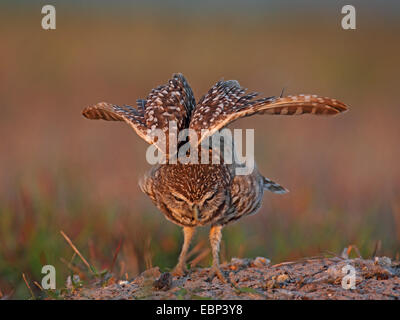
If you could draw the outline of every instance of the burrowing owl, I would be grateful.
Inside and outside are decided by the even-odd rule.
[[[102,102],[84,109],[82,114],[87,118],[120,121],[126,121],[142,139],[151,144],[156,142],[149,133],[156,129],[160,129],[168,135],[170,121],[175,121],[178,130],[191,129],[197,133],[199,143],[239,118],[256,114],[289,115],[311,114],[320,115],[335,115],[347,110],[346,105],[334,99],[312,95],[298,95],[283,97],[256,98],[257,93],[246,94],[244,89],[234,80],[217,82],[196,104],[192,90],[182,74],[175,74],[169,82],[152,90],[146,99],[137,99],[137,108],[116,105]],[[174,270],[174,274],[181,275],[186,272],[186,256],[196,227],[210,225],[210,238],[213,260],[210,277],[218,276],[224,282],[224,277],[219,268],[219,252],[222,227],[244,216],[254,214],[260,208],[264,191],[267,190],[276,193],[284,193],[288,191],[276,183],[262,176],[256,169],[247,175],[237,175],[235,170],[236,162],[228,164],[222,161],[218,164],[184,163],[178,162],[174,164],[168,163],[155,165],[140,183],[141,190],[147,194],[168,220],[183,227],[184,241],[177,265]]]

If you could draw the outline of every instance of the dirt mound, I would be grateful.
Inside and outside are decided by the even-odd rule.
[[[104,287],[98,285],[88,288],[82,288],[64,297],[66,299],[400,299],[400,262],[391,262],[390,258],[382,257],[369,260],[359,258],[355,259],[347,259],[338,257],[330,258],[310,258],[292,262],[288,262],[272,265],[267,258],[259,257],[255,259],[234,259],[220,266],[229,283],[224,284],[215,277],[211,282],[208,278],[208,268],[203,269],[199,268],[193,269],[185,277],[174,277],[169,273],[161,273],[158,267],[147,270],[130,281],[120,281]]]

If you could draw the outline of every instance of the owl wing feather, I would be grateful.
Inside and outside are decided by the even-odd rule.
[[[169,121],[175,121],[177,126],[177,133],[188,126],[192,112],[196,104],[192,90],[188,83],[182,74],[174,74],[167,84],[156,87],[149,94],[146,99],[137,99],[137,109],[129,106],[120,106],[108,103],[102,102],[84,109],[82,115],[89,119],[101,119],[109,121],[124,121],[130,125],[140,137],[150,144],[155,143],[151,132],[156,129],[161,129],[165,134],[169,134]]]
[[[238,119],[256,114],[289,115],[311,114],[322,115],[335,115],[347,110],[347,106],[341,102],[335,99],[326,98],[315,95],[298,95],[283,97],[271,97],[255,99],[259,93],[245,94],[245,90],[234,80],[217,82],[199,102],[194,111],[189,127],[197,132],[199,144],[205,138],[213,134]]]
[[[144,115],[147,128],[155,128],[169,131],[164,128],[169,128],[169,122],[174,121],[177,123],[178,131],[182,130],[188,126],[192,112],[195,106],[195,99],[191,88],[182,74],[174,74],[172,79],[169,80],[168,84],[159,86],[153,89],[147,97],[144,107]]]
[[[147,134],[147,129],[143,112],[142,113],[140,109],[136,109],[130,106],[120,106],[113,104],[105,102],[100,102],[93,106],[86,107],[82,112],[83,116],[89,119],[96,120],[100,119],[108,121],[124,121],[132,127],[138,135],[142,138],[147,142],[151,144],[153,143],[150,138]]]

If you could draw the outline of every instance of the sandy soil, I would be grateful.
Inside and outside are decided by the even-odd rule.
[[[252,260],[234,258],[228,263],[221,265],[221,269],[229,282],[225,284],[215,277],[211,282],[208,278],[208,268],[198,268],[191,270],[185,277],[174,277],[169,273],[161,273],[158,267],[147,270],[130,281],[117,281],[105,287],[98,284],[88,288],[81,288],[63,298],[68,299],[400,299],[400,262],[393,262],[387,257],[378,257],[373,260],[367,260],[359,258],[349,259],[339,257],[329,258],[322,258],[318,257],[271,265],[268,259],[261,257]],[[355,275],[354,279],[355,283],[353,289],[345,289],[341,284],[350,285],[351,272],[342,269],[348,265],[354,267]]]

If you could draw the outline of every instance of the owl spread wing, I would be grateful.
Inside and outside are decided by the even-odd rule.
[[[159,86],[151,91],[147,98],[137,100],[137,109],[130,106],[118,106],[113,104],[102,102],[84,109],[82,115],[89,119],[101,119],[109,121],[124,121],[130,125],[140,137],[150,144],[156,143],[151,134],[154,129],[161,129],[167,136],[169,132],[169,125],[170,121],[175,121],[177,128],[177,133],[188,126],[192,112],[195,106],[195,99],[191,88],[182,74],[174,74],[167,84]]]
[[[299,95],[283,97],[271,97],[255,99],[258,94],[256,93],[245,94],[245,90],[234,80],[217,82],[198,103],[194,111],[189,127],[197,132],[198,137],[198,143],[209,136],[220,130],[237,119],[255,114],[290,115],[310,114],[323,115],[334,115],[343,112],[347,110],[347,106],[335,99],[325,98],[315,95]]]
[[[147,129],[144,116],[144,112],[139,107],[136,109],[130,106],[120,106],[105,102],[101,102],[93,106],[86,107],[82,112],[83,116],[89,119],[96,120],[100,119],[108,121],[124,121],[132,127],[138,135],[142,138],[147,142],[151,144],[153,143],[150,138],[147,134]]]

